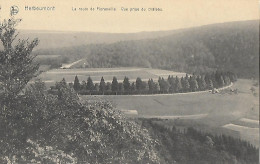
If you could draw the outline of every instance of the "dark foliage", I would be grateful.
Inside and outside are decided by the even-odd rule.
[[[183,131],[178,129],[174,125],[170,127],[166,127],[161,124],[157,124],[161,120],[150,120],[144,119],[140,121],[142,122],[143,126],[147,128],[154,138],[157,138],[160,144],[157,148],[160,150],[160,154],[161,158],[166,162],[163,163],[170,163],[193,164],[221,164],[225,163],[250,164],[258,164],[258,149],[254,147],[246,141],[242,141],[228,136],[223,135],[219,136],[214,136],[210,134],[201,132],[192,128],[189,128]]]
[[[80,84],[79,80],[77,76],[75,76],[74,83],[73,82],[73,87],[75,91],[79,91],[81,87]]]
[[[168,36],[155,39],[117,42],[112,44],[105,44],[91,45],[53,50],[52,49],[51,54],[67,54],[68,56],[72,54],[78,54],[78,58],[87,57],[90,67],[111,67],[130,66],[149,67],[165,69],[190,73],[201,73],[219,69],[227,70],[235,73],[240,77],[247,78],[258,77],[259,57],[259,20],[254,21],[234,22],[230,23],[211,25],[180,31]],[[47,51],[41,51],[38,53],[47,54],[49,50]]]
[[[14,19],[11,19],[0,22],[0,39],[1,45],[4,48],[0,50],[0,99],[7,98],[9,102],[11,98],[15,98],[24,88],[29,81],[34,77],[37,70],[39,69],[39,65],[32,62],[35,56],[31,54],[34,47],[38,45],[38,39],[34,39],[34,40],[30,42],[27,40],[19,40],[15,46],[13,43],[17,36],[15,26],[18,24],[19,20]]]
[[[55,87],[56,95],[46,93],[45,83],[38,81],[26,88],[24,87],[32,78],[37,70],[38,66],[33,63],[32,49],[37,45],[38,41],[37,39],[32,42],[28,42],[23,40],[13,47],[12,43],[15,38],[15,27],[17,20],[11,19],[0,23],[0,40],[2,41],[4,49],[0,51],[0,157],[0,163],[47,163],[49,164],[62,163],[158,163],[159,159],[154,148],[156,141],[151,138],[146,130],[133,121],[125,119],[119,111],[114,110],[112,105],[108,102],[102,101],[91,103],[85,101],[81,101],[75,91],[82,89],[76,75],[74,85],[68,86],[64,78],[61,82],[57,82]],[[83,81],[83,86],[90,90],[95,89],[97,90],[98,86],[94,86],[90,77],[87,83]]]
[[[114,110],[112,105],[108,102],[104,101],[92,102],[84,102],[80,100],[75,92],[72,88],[68,87],[65,81],[56,83],[57,95],[52,95],[45,92],[45,84],[39,81],[29,87],[26,91],[24,96],[20,96],[7,108],[1,106],[0,121],[1,121],[0,128],[1,133],[0,138],[0,163],[6,163],[7,159],[17,163],[35,163],[39,162],[48,163],[55,163],[59,162],[64,163],[96,163],[158,163],[159,159],[154,148],[156,141],[151,138],[145,129],[141,128],[138,124],[133,121],[125,119],[119,111]]]

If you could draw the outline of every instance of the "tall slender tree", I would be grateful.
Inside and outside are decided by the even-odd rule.
[[[219,86],[218,85],[218,81],[217,77],[216,72],[215,72],[211,73],[210,81],[211,80],[212,81],[214,88],[218,88]]]
[[[87,90],[93,91],[94,89],[95,91],[95,87],[93,82],[90,76],[89,76],[87,80]]]
[[[225,84],[224,79],[222,75],[221,74],[219,78],[218,85],[219,87],[223,87]]]
[[[142,91],[142,83],[143,83],[140,77],[137,77],[136,82],[136,90],[140,91],[141,89]]]
[[[180,81],[179,77],[176,76],[175,81],[175,92],[178,92],[176,93],[181,92],[182,92],[183,88],[182,87],[181,79]]]
[[[213,89],[214,87],[214,85],[211,79],[210,78],[207,85],[208,89]]]
[[[137,91],[136,90],[136,86],[134,82],[132,82],[131,87],[131,92]]]
[[[104,76],[102,76],[99,87],[99,91],[103,93],[103,95],[106,89],[106,86],[105,81],[103,77]]]
[[[183,78],[182,76],[181,81],[183,88],[184,93],[185,92],[189,92],[190,91],[190,87],[189,78],[185,78],[187,77]]]
[[[81,86],[80,85],[79,79],[78,78],[76,74],[74,81],[74,83],[73,87],[75,91],[79,91]]]
[[[229,76],[225,75],[224,77],[224,81],[225,85],[229,85],[231,82]]]
[[[169,87],[169,92],[172,93],[175,91],[175,80],[173,76],[169,77],[171,78],[168,77],[168,82],[170,86]]]
[[[129,81],[129,78],[127,77],[125,77],[123,83],[123,85],[124,91],[129,92],[130,91],[130,87],[131,85]]]
[[[198,83],[196,79],[196,76],[192,76],[190,82],[190,87],[191,91],[195,92],[196,91],[199,89]]]
[[[160,78],[162,79],[157,81],[159,81],[160,89],[160,91],[164,93],[167,92],[168,92],[169,87],[169,83],[165,80],[163,79],[165,78]]]
[[[149,91],[152,93],[154,92],[154,84],[153,79],[149,79],[148,82]]]
[[[158,84],[160,89],[158,90],[162,91],[163,86],[162,85],[162,79],[159,75],[158,82]]]
[[[34,39],[34,40],[30,42],[27,40],[18,40],[15,45],[13,44],[17,36],[15,26],[21,21],[17,19],[11,19],[0,22],[0,40],[2,44],[0,52],[0,87],[3,91],[0,96],[1,101],[6,98],[9,99],[9,102],[17,97],[19,93],[23,90],[29,81],[35,76],[38,69],[39,65],[34,63],[33,60],[36,57],[32,53],[32,51],[39,43],[38,39]]]
[[[199,79],[198,83],[200,91],[201,90],[202,91],[206,89],[207,87],[206,80],[205,82],[205,77],[203,76],[202,75]]]
[[[117,95],[118,89],[118,82],[116,77],[113,77],[112,84],[112,90],[114,93],[115,91]]]

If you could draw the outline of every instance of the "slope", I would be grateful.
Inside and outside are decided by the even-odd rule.
[[[56,54],[60,55],[77,57],[79,59],[87,56],[88,62],[90,67],[129,67],[133,66],[142,67],[148,67],[172,70],[182,72],[187,72],[189,73],[210,71],[218,69],[223,69],[227,71],[231,71],[237,74],[241,77],[246,78],[258,77],[259,55],[259,20],[252,20],[254,21],[231,22],[227,23],[210,25],[183,30],[177,32],[163,37],[158,37],[154,39],[149,39],[125,41],[121,41],[109,44],[94,44],[58,49],[45,50],[37,51],[38,54],[46,55],[47,54]]]

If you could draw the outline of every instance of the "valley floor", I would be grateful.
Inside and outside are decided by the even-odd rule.
[[[238,89],[238,93],[236,94],[229,91],[230,89],[214,94],[209,92],[205,92],[198,94],[186,94],[158,95],[136,96],[127,95],[121,96],[80,96],[84,99],[92,100],[99,99],[105,99],[113,102],[113,103],[119,110],[123,110],[127,115],[137,117],[152,118],[156,117],[159,118],[177,120],[175,119],[181,120],[182,123],[188,126],[195,126],[202,130],[211,131],[218,134],[227,134],[235,137],[239,137],[250,142],[257,147],[259,147],[259,127],[257,126],[259,121],[259,92],[257,95],[253,95],[250,89],[253,85],[251,80],[240,79],[230,88],[234,89]]]

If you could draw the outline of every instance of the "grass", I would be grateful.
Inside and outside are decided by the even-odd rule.
[[[36,60],[41,59],[50,59],[57,58],[61,55],[37,55],[36,58]]]
[[[140,116],[149,116],[156,115],[160,116],[179,115],[187,115],[202,114],[209,113],[214,115],[214,116],[223,114],[232,114],[233,116],[240,115],[237,111],[246,112],[246,108],[250,103],[250,99],[247,95],[243,94],[231,94],[233,95],[227,94],[212,94],[208,92],[204,93],[191,94],[187,94],[157,95],[156,96],[152,95],[140,96],[130,95],[118,96],[114,95],[106,96],[98,96],[98,97],[112,101],[117,107],[119,109],[137,110]],[[91,96],[81,96],[87,99],[95,99],[95,97]]]
[[[135,96],[131,95],[117,96],[113,95],[105,96],[81,96],[83,99],[94,100],[98,98],[105,99],[112,101],[119,110],[136,110],[139,117],[148,117],[158,116],[158,118],[166,118],[171,119],[171,117],[177,119],[173,116],[180,116],[195,115],[200,115],[205,116],[192,119],[192,126],[199,125],[206,125],[204,129],[209,130],[215,129],[221,133],[229,131],[229,133],[235,136],[239,134],[241,138],[249,141],[258,147],[259,143],[258,137],[260,132],[255,130],[251,131],[240,130],[231,128],[227,128],[224,126],[231,123],[235,123],[243,118],[251,119],[257,121],[259,120],[259,97],[254,96],[250,90],[252,84],[251,80],[240,79],[231,87],[234,89],[238,88],[238,94],[236,94],[229,92],[214,94],[207,92],[193,94],[159,95]],[[249,125],[244,123],[243,125],[250,127]],[[187,124],[190,120],[186,120]]]
[[[241,119],[233,121],[232,123],[236,125],[238,125],[250,128],[259,128],[259,120],[245,118],[241,118]]]

